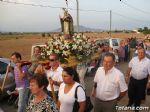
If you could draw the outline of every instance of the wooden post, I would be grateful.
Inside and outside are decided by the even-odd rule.
[[[1,88],[2,93],[3,91],[6,80],[8,76],[9,71],[10,63],[9,63],[7,68],[3,82]]]
[[[50,82],[51,92],[52,92],[52,97],[53,97],[54,102],[57,104],[56,95],[55,94],[54,88],[53,85]],[[51,78],[51,77],[50,77]],[[51,80],[51,79],[50,80]]]

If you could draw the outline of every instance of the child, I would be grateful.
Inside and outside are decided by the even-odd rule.
[[[118,50],[116,49],[115,48],[114,52],[116,65],[118,65],[119,61]]]

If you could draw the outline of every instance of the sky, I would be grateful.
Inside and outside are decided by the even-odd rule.
[[[79,2],[79,24],[87,27],[105,30],[109,30],[110,24],[110,9],[112,12],[112,30],[117,30],[142,28],[145,26],[149,27],[150,25],[150,9],[149,4],[150,6],[150,0],[96,0],[78,0]],[[58,28],[60,28],[60,24],[59,15],[63,14],[61,7],[67,7],[66,4],[65,0],[4,0],[0,1],[0,32],[45,32],[54,30]],[[72,9],[71,11],[69,8],[69,12],[72,16],[74,21],[74,25],[76,25],[76,0],[68,0],[68,7]],[[47,6],[49,7],[44,7],[28,5],[9,3],[7,2],[12,2],[28,4],[31,4]]]

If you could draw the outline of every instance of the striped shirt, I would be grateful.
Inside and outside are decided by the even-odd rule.
[[[14,74],[16,86],[16,88],[25,88],[29,87],[28,75],[27,77],[27,75],[22,79],[19,78],[18,72],[18,68],[15,66],[14,70]],[[26,65],[24,66],[22,66],[21,69],[22,72],[28,74],[28,70]]]

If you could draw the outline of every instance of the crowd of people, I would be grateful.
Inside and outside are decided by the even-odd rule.
[[[100,49],[102,53],[101,54],[101,60],[103,56],[104,55],[106,54],[104,53],[110,52],[114,54],[115,56],[115,62],[117,63],[126,61],[127,62],[128,61],[130,57],[129,58],[130,52],[130,47],[129,40],[121,40],[120,43],[119,47],[116,49],[111,48],[110,49],[109,44],[104,44],[104,43],[100,45]]]
[[[34,53],[31,60],[34,62],[30,66],[25,64],[22,65],[21,61],[22,59],[21,54],[17,52],[12,53],[11,59],[15,64],[15,68],[11,69],[8,65],[8,69],[12,72],[14,72],[14,74],[16,85],[16,89],[19,94],[18,108],[18,112],[72,112],[75,100],[74,94],[76,89],[79,85],[84,87],[79,87],[77,93],[77,100],[79,104],[79,108],[78,112],[84,112],[86,105],[86,92],[85,94],[86,89],[84,85],[84,76],[88,68],[85,63],[84,66],[79,67],[61,67],[59,60],[59,56],[55,53],[51,53],[48,58],[49,62],[48,67],[37,62],[41,59],[40,52],[41,48],[38,46],[34,48]],[[93,89],[91,93],[91,97],[94,97],[94,104],[93,102],[94,107],[93,112],[116,112],[117,103],[120,99],[124,97],[126,93],[128,93],[129,101],[127,106],[133,106],[137,107],[141,105],[141,101],[146,99],[146,88],[150,88],[150,77],[149,79],[150,71],[150,62],[149,55],[140,44],[137,48],[137,54],[133,57],[129,63],[127,72],[126,72],[125,76],[121,71],[116,68],[116,63],[123,61],[129,61],[129,49],[130,47],[128,41],[121,41],[119,49],[115,50],[110,49],[108,45],[102,45],[101,48],[102,53],[99,59],[92,61],[89,65],[97,68],[95,72],[94,82]]]

